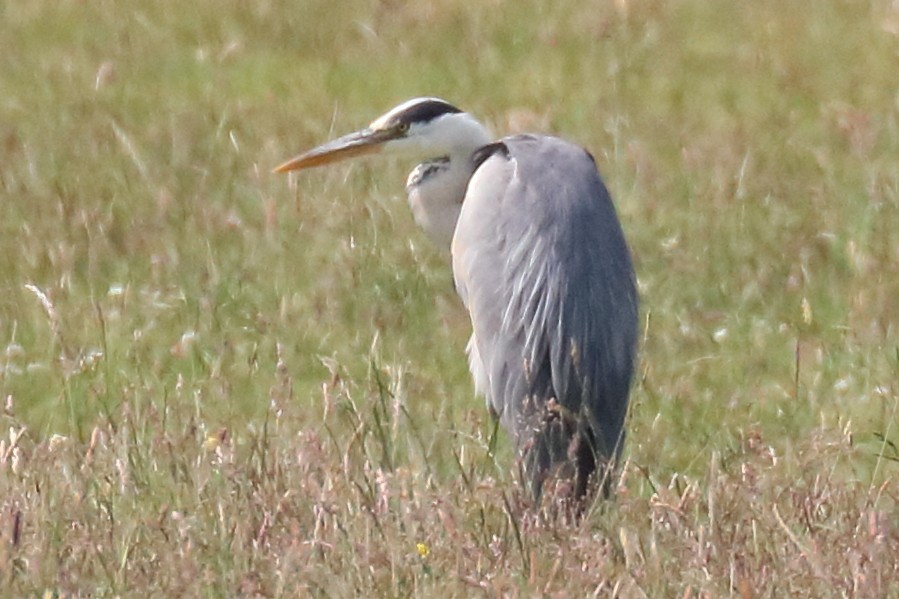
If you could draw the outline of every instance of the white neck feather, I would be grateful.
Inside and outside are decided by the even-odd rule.
[[[412,127],[404,143],[409,150],[416,150],[416,154],[436,158],[448,158],[448,163],[436,165],[436,171],[424,177],[420,176],[432,163],[423,163],[414,169],[407,180],[407,189],[409,204],[416,222],[438,246],[449,249],[469,180],[473,171],[470,155],[478,148],[491,142],[491,138],[485,127],[467,113],[455,113],[442,116],[427,124]]]

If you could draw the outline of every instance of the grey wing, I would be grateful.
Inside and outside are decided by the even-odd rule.
[[[453,240],[453,269],[457,289],[469,311],[473,328],[469,357],[477,389],[485,395],[492,410],[519,439],[536,414],[551,399],[585,418],[597,437],[600,453],[611,457],[619,447],[634,364],[637,332],[637,298],[631,258],[612,202],[590,155],[580,147],[553,137],[511,136],[476,153],[476,161],[482,161],[471,178]]]

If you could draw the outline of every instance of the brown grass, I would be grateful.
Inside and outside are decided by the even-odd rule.
[[[282,402],[290,381],[272,388],[272,409],[257,429],[236,440],[229,429],[205,430],[200,421],[174,422],[153,405],[126,405],[119,425],[95,425],[86,444],[61,435],[38,441],[15,417],[15,406],[8,405],[2,420],[10,435],[0,443],[0,484],[5,491],[0,504],[0,567],[5,587],[22,596],[50,589],[63,595],[242,596],[399,596],[832,597],[889,597],[899,591],[899,534],[896,485],[889,479],[874,487],[851,477],[854,464],[886,465],[854,445],[850,435],[818,430],[781,456],[756,432],[747,432],[732,449],[713,451],[702,475],[657,480],[646,467],[627,461],[620,474],[615,502],[598,502],[579,524],[529,509],[513,476],[491,459],[477,421],[456,439],[457,474],[450,477],[431,476],[424,454],[398,464],[390,457],[399,444],[412,452],[420,442],[400,396],[374,386],[361,398],[340,382],[322,384],[327,413],[320,433],[296,428]],[[349,424],[353,434],[337,436],[328,432]]]

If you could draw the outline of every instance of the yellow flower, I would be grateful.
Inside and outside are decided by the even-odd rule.
[[[207,451],[213,451],[219,447],[220,443],[220,439],[219,435],[209,435],[203,444],[203,448]]]
[[[416,548],[419,554],[422,558],[426,558],[429,554],[430,551],[428,546],[424,543],[419,542],[421,543],[417,543]]]

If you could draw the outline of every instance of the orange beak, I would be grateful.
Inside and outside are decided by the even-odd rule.
[[[394,131],[366,128],[333,140],[301,154],[276,167],[273,172],[280,173],[326,165],[353,157],[380,152],[385,142],[397,137]]]

